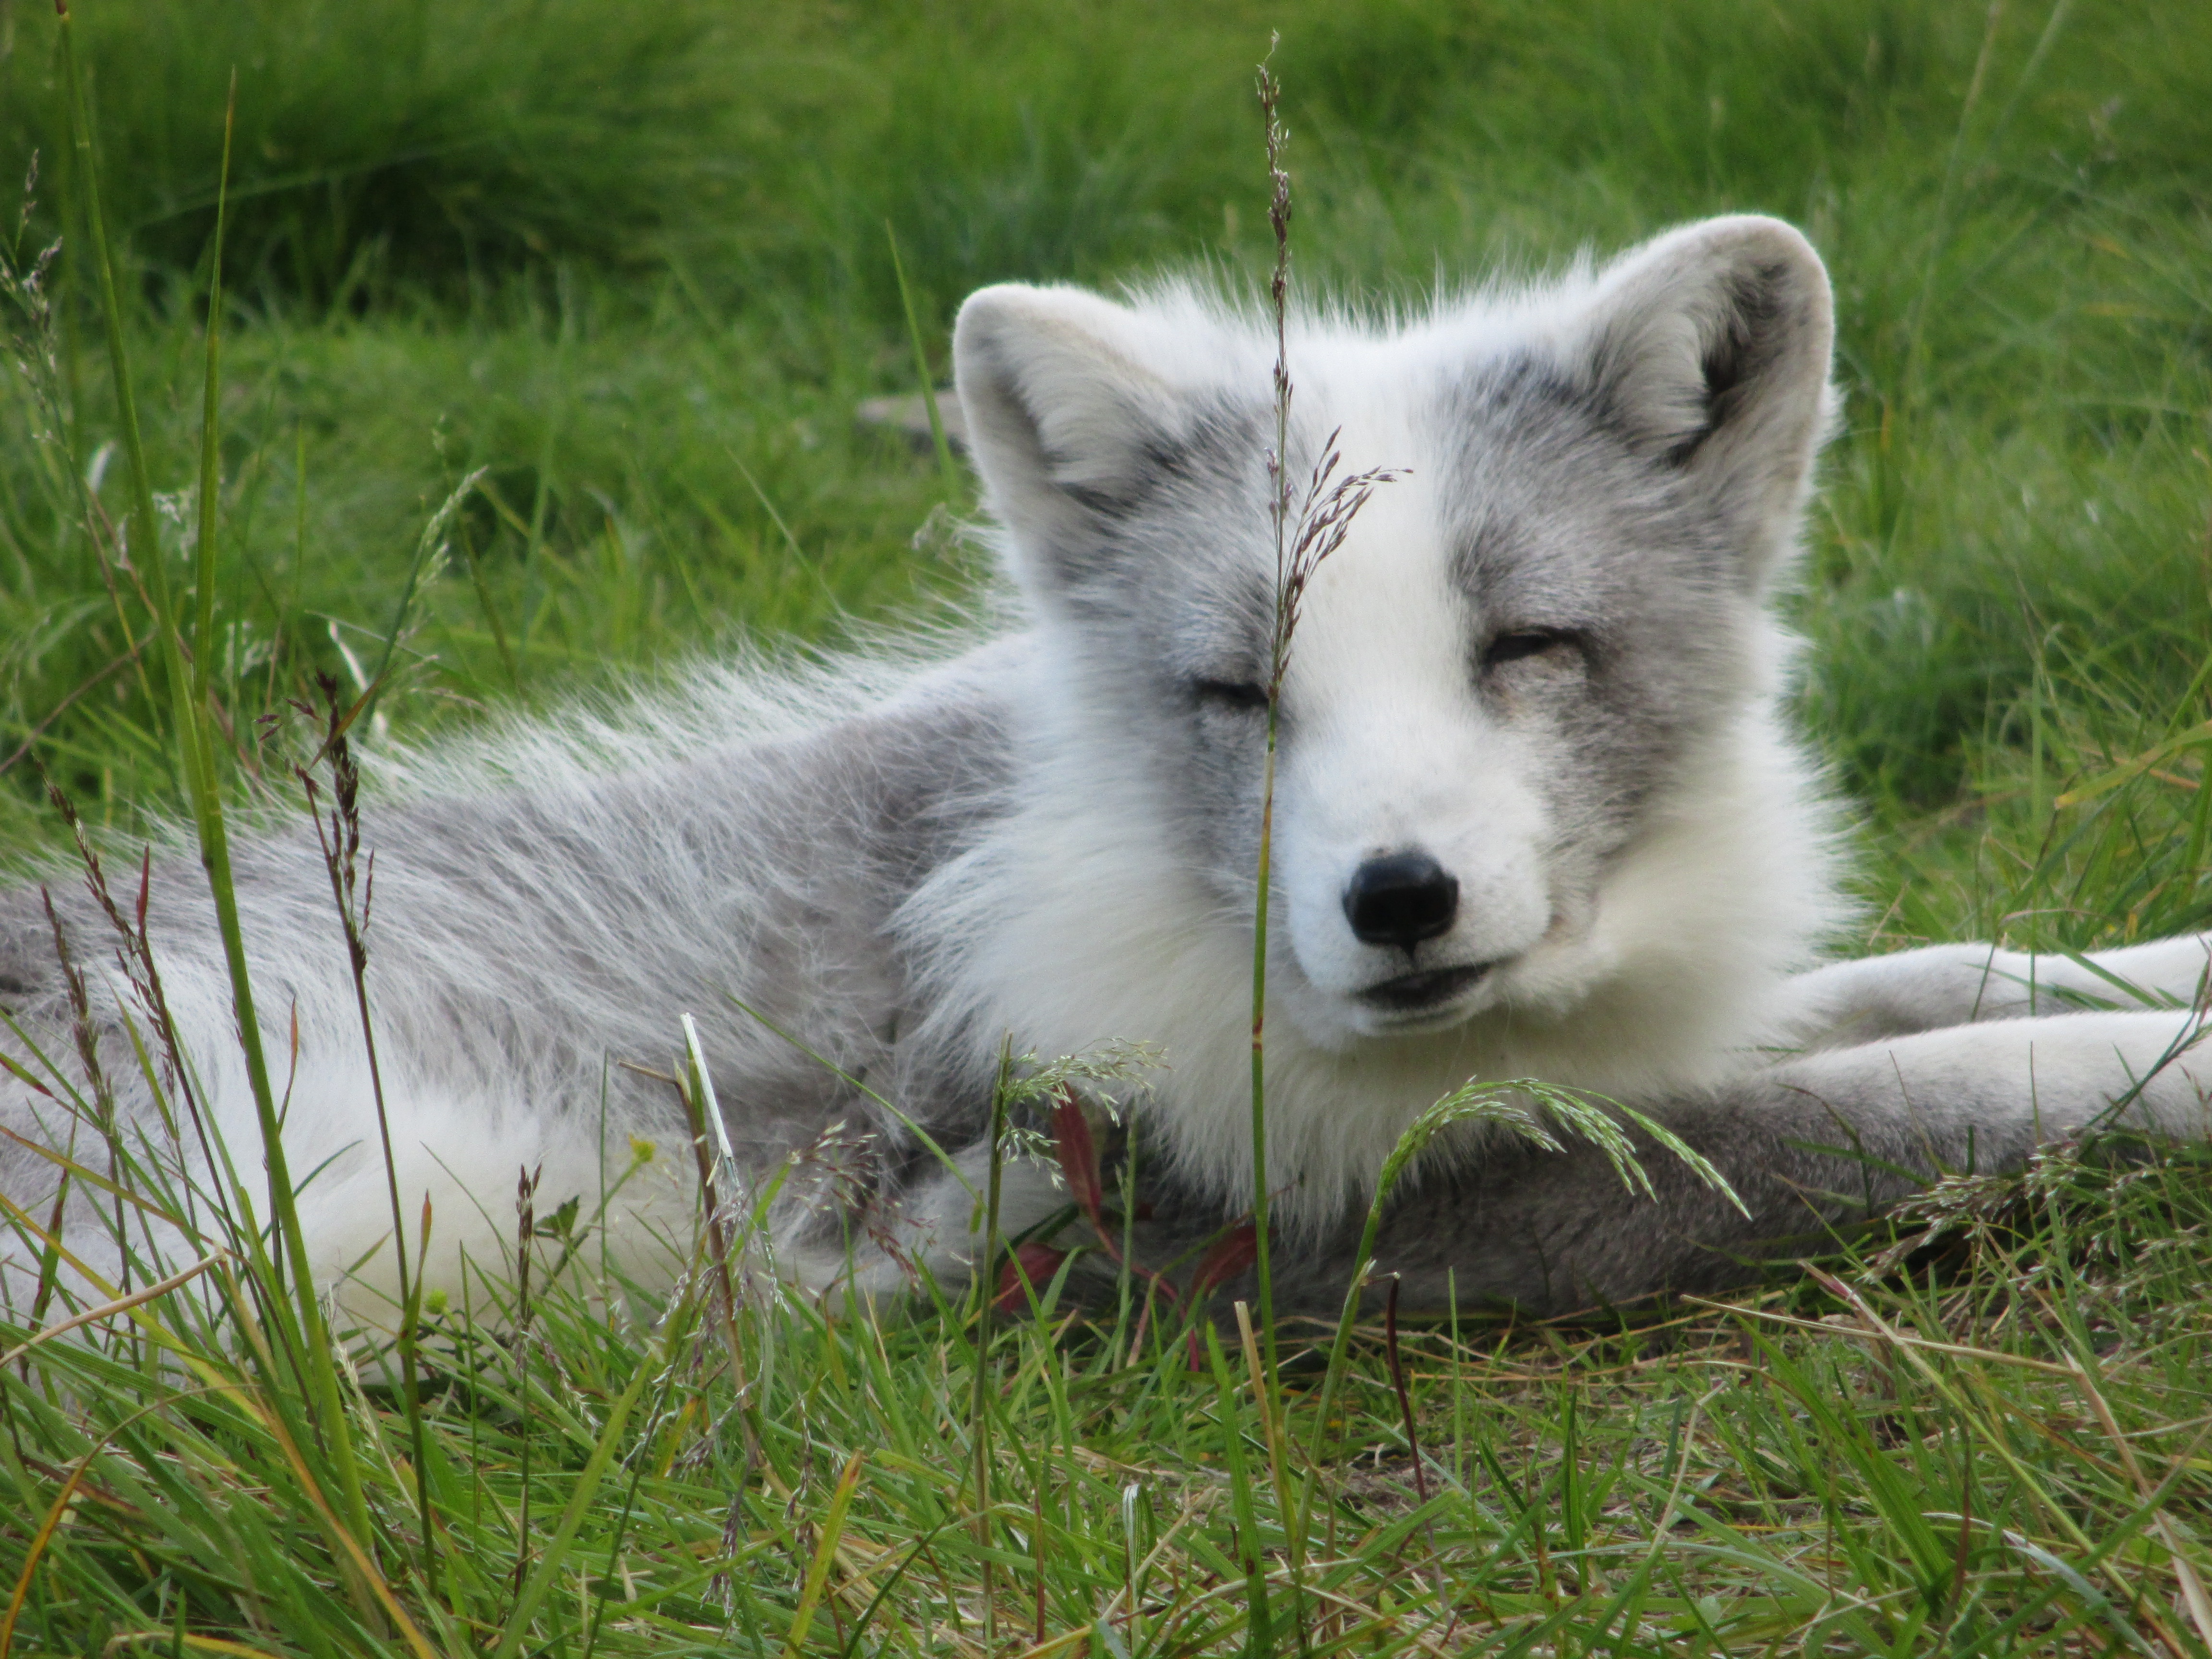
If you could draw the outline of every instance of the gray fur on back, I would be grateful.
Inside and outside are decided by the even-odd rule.
[[[683,1012],[695,1014],[738,1152],[755,1172],[800,1156],[782,1242],[800,1251],[826,1222],[830,1257],[842,1255],[846,1221],[889,1234],[919,1147],[905,1118],[956,1146],[969,1140],[988,1083],[960,1057],[921,1042],[908,952],[890,923],[899,903],[994,811],[1008,783],[1004,679],[1022,653],[1011,641],[943,666],[919,666],[895,693],[854,677],[845,689],[875,705],[793,734],[725,744],[607,774],[576,768],[538,735],[538,782],[368,802],[363,844],[374,854],[368,976],[396,1143],[409,1175],[467,1199],[438,1212],[447,1249],[495,1263],[518,1170],[551,1158],[543,1207],[576,1194],[594,1204],[602,1133],[617,1175],[633,1136],[656,1143],[655,1169],[637,1195],[638,1228],[684,1237],[660,1184],[689,1181],[688,1133],[671,1086],[640,1070],[674,1071]],[[388,1225],[373,1114],[362,1111],[361,1036],[330,880],[311,827],[244,841],[234,859],[240,906],[273,1071],[290,1097],[288,1140],[295,1171],[330,1160],[303,1198],[319,1261],[334,1275],[371,1249]],[[29,1042],[9,1044],[36,1075],[32,1043],[82,1089],[45,897],[50,893],[73,960],[90,975],[103,1071],[137,1133],[155,1118],[125,1023],[150,1024],[121,979],[115,930],[76,872],[59,872],[46,884],[0,896],[0,994]],[[146,927],[173,1012],[234,1156],[251,1173],[257,1141],[228,1019],[227,974],[199,870],[174,857],[154,866]],[[66,1114],[18,1088],[5,1096],[8,1127],[51,1144],[67,1139]],[[0,1184],[21,1200],[54,1185],[50,1161],[16,1146],[0,1154]],[[454,1147],[498,1149],[497,1164],[452,1168]],[[136,869],[110,870],[125,909],[135,901]],[[899,1104],[886,1114],[839,1073]]]

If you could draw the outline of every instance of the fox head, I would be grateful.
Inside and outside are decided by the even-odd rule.
[[[1553,285],[1450,304],[1399,327],[1294,318],[1287,352],[1293,391],[1285,468],[1295,503],[1325,453],[1340,453],[1339,474],[1392,468],[1305,592],[1279,695],[1273,835],[1275,990],[1310,1037],[1333,1046],[1448,1029],[1491,1009],[1567,1013],[1613,969],[1625,870],[1700,787],[1705,760],[1771,697],[1787,644],[1769,605],[1791,554],[1831,407],[1832,295],[1821,263],[1802,235],[1778,220],[1739,216],[1690,225]],[[1038,616],[1058,738],[1082,748],[1091,788],[1131,796],[1130,836],[1162,837],[1206,922],[1248,927],[1260,846],[1278,565],[1267,458],[1276,441],[1273,330],[1182,293],[1124,306],[1074,289],[1002,285],[975,293],[959,313],[954,354],[970,441],[1012,574]]]

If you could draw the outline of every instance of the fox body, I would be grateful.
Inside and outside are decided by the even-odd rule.
[[[2116,1110],[2159,1133],[2201,1133],[2211,1072],[2193,1051],[2206,943],[2172,939],[2081,963],[1962,945],[1822,965],[1841,921],[1837,814],[1778,712],[1793,644],[1775,617],[1830,414],[1831,293],[1813,249],[1780,222],[1741,216],[1699,222],[1553,283],[1447,301],[1411,320],[1296,319],[1286,471],[1392,469],[1307,588],[1280,690],[1267,957],[1267,1119],[1279,1306],[1334,1307],[1352,1266],[1348,1240],[1388,1154],[1426,1107],[1468,1080],[1531,1078],[1624,1102],[1686,1138],[1728,1176],[1741,1208],[1662,1152],[1645,1156],[1656,1193],[1626,1193],[1601,1154],[1446,1135],[1394,1196],[1380,1258],[1419,1298],[1504,1301],[1540,1311],[1729,1281],[1766,1242],[1816,1231],[1947,1167],[1996,1167]],[[779,1266],[808,1284],[896,1287],[917,1261],[956,1273],[968,1259],[1000,1053],[1071,1055],[1117,1038],[1156,1045],[1161,1064],[1127,1094],[1151,1203],[1139,1247],[1168,1259],[1249,1206],[1252,952],[1277,568],[1267,456],[1275,441],[1271,330],[1182,289],[1119,304],[1074,289],[1003,286],[968,301],[954,342],[969,436],[1014,594],[1012,625],[958,649],[878,650],[816,671],[701,668],[678,693],[393,758],[366,815],[375,871],[366,977],[400,1192],[434,1199],[433,1278],[499,1256],[515,1170],[543,1166],[539,1208],[578,1194],[640,1261],[689,1237],[688,1158],[632,1164],[634,1139],[674,1150],[689,1133],[665,1073],[689,1012],[740,1170],[764,1194]],[[390,1199],[349,962],[315,837],[276,829],[238,855],[241,921],[319,1270],[379,1282]],[[0,898],[0,981],[23,1080],[0,1079],[0,1113],[27,1142],[91,1156],[82,1100],[186,1178],[208,1179],[199,1144],[167,1130],[133,1040],[152,1010],[115,963],[115,926],[76,883]],[[154,867],[145,922],[187,1089],[244,1168],[259,1146],[219,941],[199,874],[176,860]],[[10,1142],[0,1187],[34,1214],[58,1182],[52,1158]],[[1064,1202],[1036,1170],[1015,1164],[1000,1225],[1013,1232]],[[87,983],[78,1012],[56,936]]]

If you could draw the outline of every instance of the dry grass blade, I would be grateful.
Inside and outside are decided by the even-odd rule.
[[[0,1367],[4,1367],[35,1348],[69,1332],[94,1324],[156,1299],[182,1287],[203,1273],[231,1260],[228,1251],[218,1251],[185,1268],[130,1293],[98,1304],[39,1330],[35,1335],[0,1354]]]
[[[0,1615],[0,1659],[6,1659],[12,1650],[16,1623],[26,1601],[39,1564],[94,1458],[106,1448],[105,1441],[85,1453],[72,1468],[24,1553],[24,1560],[4,1613]]]
[[[797,1659],[834,1563],[847,1515],[860,1481],[865,1459],[857,1452],[849,1460],[836,1483],[819,1528],[819,1538],[811,1558],[784,1650],[787,1659]]]
[[[2008,1352],[1934,1340],[1900,1332],[1888,1327],[1869,1313],[1864,1333],[1868,1340],[1898,1347],[2063,1376],[2072,1375],[2069,1367]],[[1836,1327],[1784,1314],[1753,1305],[1726,1303],[1694,1296],[1681,1298],[1686,1304],[1755,1319],[1803,1331],[1833,1335]]]
[[[2165,1545],[2188,1613],[2208,1651],[2212,1651],[2212,1600],[2163,1504],[2153,1512],[2152,1523]],[[2146,1504],[2156,1499],[2156,1491],[2142,1468],[2128,1437],[2121,1430],[2109,1404],[2087,1367],[2075,1356],[2069,1355],[2069,1368],[2075,1384],[2104,1428],[2128,1474]]]

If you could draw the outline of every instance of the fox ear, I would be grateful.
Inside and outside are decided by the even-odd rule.
[[[1787,542],[1810,484],[1814,459],[1831,422],[1834,400],[1828,380],[1833,331],[1832,292],[1824,266],[1804,236],[1772,217],[1739,216],[1709,220],[1667,234],[1621,258],[1599,275],[1578,351],[1590,391],[1613,422],[1656,461],[1698,480],[1753,558],[1755,580]]]
[[[1164,437],[1176,423],[1176,400],[1167,382],[1145,362],[1144,326],[1132,313],[1096,295],[1070,288],[1005,284],[981,289],[964,302],[954,327],[953,350],[957,389],[989,507],[1013,538],[1016,574],[1027,584],[1058,588],[1078,583],[1100,554],[1109,523],[1139,500],[1156,467]]]

